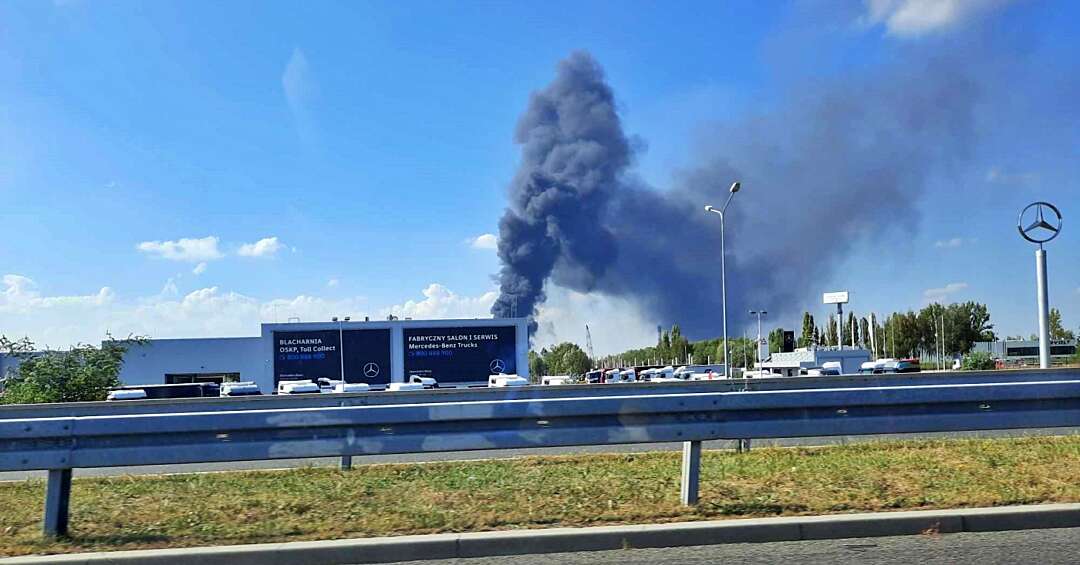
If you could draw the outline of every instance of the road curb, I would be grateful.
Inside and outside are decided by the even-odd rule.
[[[951,510],[909,511],[879,513],[749,519],[658,524],[443,534],[286,543],[14,557],[0,560],[2,564],[83,564],[92,565],[165,564],[241,565],[379,563],[399,561],[608,550],[630,548],[654,548],[735,543],[751,543],[946,533],[1080,527],[1080,504],[1048,504],[1044,505]]]

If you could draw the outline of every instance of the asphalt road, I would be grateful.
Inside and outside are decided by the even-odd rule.
[[[701,546],[655,549],[641,549],[465,559],[402,562],[398,565],[573,565],[578,564],[601,565],[704,564],[722,563],[726,565],[787,563],[836,564],[854,563],[895,564],[1006,564],[1035,563],[1043,565],[1073,564],[1080,563],[1080,528],[914,536]]]
[[[682,443],[646,443],[637,444],[473,451],[389,455],[357,456],[353,458],[353,467],[365,464],[500,459],[528,456],[597,453],[621,453],[682,450]],[[314,459],[290,459],[171,465],[75,469],[75,477],[210,472],[293,468],[311,466],[338,466],[339,458],[318,458]],[[922,438],[963,437],[1018,437],[1036,435],[1063,435],[1080,433],[1080,428],[1037,429],[880,435],[870,436],[842,436],[795,438],[772,440],[755,440],[751,447],[776,446],[815,446]],[[0,481],[24,480],[30,478],[45,478],[46,471],[0,472]],[[728,440],[704,442],[704,449],[732,449],[735,442]]]

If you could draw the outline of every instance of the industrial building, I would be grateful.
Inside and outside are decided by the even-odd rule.
[[[1005,365],[1025,366],[1030,365],[1039,366],[1039,340],[999,340],[993,341],[976,342],[972,351],[988,353],[995,360]],[[1055,363],[1066,363],[1076,354],[1078,347],[1077,341],[1051,340],[1050,345],[1051,361]]]
[[[462,386],[485,385],[493,372],[528,376],[528,331],[526,318],[492,319],[343,321],[262,324],[259,336],[177,339],[155,339],[128,347],[119,377],[124,385],[168,384],[198,382],[254,381],[264,395],[274,392],[279,381],[327,378],[352,383],[367,383],[374,389],[383,389],[393,382],[406,382],[411,375],[434,377],[441,386]],[[13,366],[14,359],[0,359],[0,367]]]
[[[800,371],[823,367],[826,362],[840,362],[842,374],[857,374],[862,363],[870,361],[871,356],[869,351],[861,348],[848,348],[844,349],[830,348],[803,348],[788,352],[776,352],[771,354],[768,359],[761,364],[761,368],[782,376],[800,376]]]

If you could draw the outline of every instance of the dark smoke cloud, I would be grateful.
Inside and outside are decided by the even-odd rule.
[[[820,284],[855,244],[873,244],[884,234],[912,234],[918,222],[916,204],[935,173],[949,172],[968,159],[974,140],[974,111],[986,95],[973,72],[969,53],[929,55],[910,65],[900,65],[795,90],[790,99],[769,113],[709,128],[710,147],[697,168],[682,172],[671,189],[657,190],[632,177],[633,151],[616,111],[614,98],[598,63],[581,51],[560,62],[554,82],[533,96],[517,127],[516,140],[522,147],[522,161],[510,188],[511,203],[500,223],[501,295],[491,310],[496,317],[532,315],[543,301],[545,283],[631,299],[657,324],[679,323],[690,337],[716,336],[720,331],[719,218],[703,211],[703,204],[722,205],[732,180],[741,180],[745,189],[734,198],[727,219],[729,317],[750,307],[762,307],[779,316],[793,316],[822,291]]]
[[[499,256],[503,266],[500,273],[500,296],[491,309],[495,316],[530,315],[544,298],[544,284],[558,264],[573,288],[592,290],[616,258],[618,251],[613,235],[606,225],[609,204],[619,188],[619,177],[631,162],[631,150],[616,113],[613,94],[596,62],[586,53],[576,53],[560,63],[556,80],[542,91],[533,94],[527,110],[517,125],[515,141],[522,145],[522,163],[511,184],[511,205],[500,221]]]

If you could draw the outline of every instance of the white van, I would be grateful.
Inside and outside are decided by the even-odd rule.
[[[244,381],[240,382],[230,382],[222,383],[219,389],[219,395],[222,397],[229,397],[248,396],[261,395],[261,391],[256,383],[251,381]]]
[[[332,393],[345,393],[368,392],[370,391],[370,386],[366,383],[350,383],[338,381],[333,385]]]
[[[435,378],[431,377],[425,377],[417,375],[410,375],[410,379],[409,382],[419,384],[425,389],[431,389],[440,388]]]
[[[564,376],[546,376],[542,377],[541,384],[545,386],[556,386],[567,385],[572,384],[572,378],[569,376],[562,375]]]
[[[386,390],[394,392],[403,391],[407,391],[424,390],[424,385],[417,382],[393,382],[388,385]]]
[[[296,380],[292,381],[282,381],[278,383],[277,394],[299,394],[320,393],[321,391],[318,385],[311,380]]]
[[[507,387],[526,386],[529,384],[527,379],[515,374],[499,374],[497,375],[490,375],[488,383],[489,387]]]
[[[109,391],[106,401],[135,400],[144,399],[148,397],[145,391],[141,389],[120,389]]]
[[[635,370],[631,368],[621,371],[621,375],[624,382],[637,382],[637,375]]]

